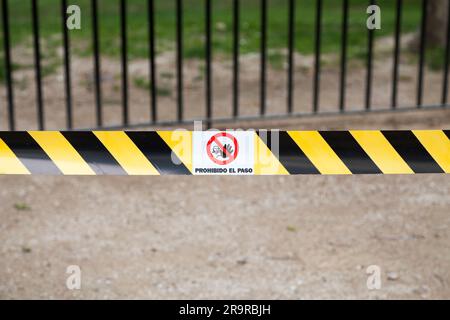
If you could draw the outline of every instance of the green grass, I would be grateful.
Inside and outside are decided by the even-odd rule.
[[[444,61],[443,57],[445,57],[445,49],[443,48],[438,47],[434,48],[430,48],[426,50],[427,64],[428,66],[431,70],[438,71],[443,69],[445,64]]]
[[[14,208],[19,211],[27,211],[31,210],[31,207],[27,204],[23,202],[19,202],[21,203],[16,203],[14,204]]]
[[[42,38],[45,74],[52,73],[61,62],[53,53],[62,46],[61,29],[60,2],[56,0],[39,0],[40,30]],[[183,0],[184,54],[186,58],[204,58],[204,0]],[[287,47],[287,0],[268,0],[268,34],[269,62],[276,68],[282,67],[285,54],[276,51]],[[120,54],[120,33],[119,0],[99,0],[100,51],[102,55],[117,58]],[[128,50],[130,59],[148,57],[147,9],[145,0],[127,0],[128,16]],[[232,0],[214,0],[213,5],[213,53],[226,58],[231,56],[233,35]],[[260,47],[260,0],[241,0],[240,49],[242,54],[258,52]],[[358,59],[366,56],[367,48],[366,9],[368,4],[368,0],[350,0],[349,32],[348,51],[349,57]],[[304,54],[312,54],[314,50],[315,12],[316,0],[298,0],[296,8],[296,29],[295,48],[297,52]],[[156,45],[158,53],[174,50],[176,30],[175,0],[155,0],[156,18]],[[338,0],[324,0],[322,24],[322,53],[339,53],[341,45],[342,2]],[[13,46],[22,45],[32,47],[31,29],[31,13],[30,0],[9,1],[10,5],[11,42]],[[92,55],[92,38],[90,0],[73,0],[69,3],[80,5],[82,16],[82,29],[70,31],[71,45],[73,53],[84,56]],[[408,0],[404,6],[402,26],[402,32],[412,32],[417,30],[420,24],[421,12],[421,0]],[[382,29],[375,31],[375,37],[393,35],[395,22],[395,0],[378,0],[382,12]],[[439,60],[439,51],[434,50],[426,61],[430,62]],[[0,80],[3,79],[3,68],[0,68]],[[0,49],[0,62],[3,62],[3,53]],[[0,46],[4,45],[2,35],[0,35]]]
[[[281,52],[277,51],[269,51],[267,57],[269,62],[273,68],[278,69],[278,70],[283,68],[284,64],[286,61],[286,55]]]
[[[132,78],[133,82],[134,86],[135,86],[140,89],[147,90],[151,90],[151,82],[144,78],[139,76]],[[171,96],[172,92],[169,88],[162,86],[164,87],[157,87],[156,90],[156,95],[164,97]]]
[[[184,38],[184,56],[189,57],[204,57],[204,0],[183,0]],[[148,56],[147,39],[147,16],[145,0],[127,0],[128,20],[129,52],[130,58]],[[99,0],[101,53],[112,56],[118,56],[120,52],[119,5],[117,0]],[[231,54],[232,44],[232,0],[213,1],[213,52],[227,55]],[[260,43],[260,0],[242,0],[241,5],[241,53],[258,52]],[[309,55],[314,50],[315,0],[302,0],[297,2],[296,15],[296,51]],[[155,0],[156,16],[157,51],[161,52],[174,48],[175,34],[175,0]],[[324,53],[339,51],[341,37],[340,29],[341,23],[341,0],[324,0],[322,45]],[[268,0],[268,48],[285,48],[287,44],[287,0]],[[350,18],[349,51],[350,55],[356,55],[365,48],[367,33],[365,26],[367,15],[365,11],[368,0],[351,0]],[[11,40],[14,45],[25,42],[31,43],[31,32],[30,1],[10,1]],[[61,26],[59,0],[39,0],[40,21],[40,30],[43,37],[50,40],[52,46],[61,45],[61,40],[52,36],[60,34]],[[80,5],[82,14],[82,30],[74,30],[70,32],[72,43],[79,54],[91,54],[91,33],[90,0],[74,0],[69,3]],[[404,7],[402,31],[407,32],[416,30],[420,20],[420,0],[409,0]],[[391,0],[378,0],[382,10],[382,30],[376,32],[376,36],[385,36],[393,33],[395,16],[395,2]]]

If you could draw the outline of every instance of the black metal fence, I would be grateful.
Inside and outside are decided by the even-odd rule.
[[[287,0],[287,17],[288,35],[286,39],[287,59],[286,113],[267,115],[266,109],[267,93],[267,0],[260,0],[260,51],[259,114],[254,116],[241,116],[239,100],[240,92],[239,76],[240,72],[240,0],[233,0],[232,5],[233,24],[232,69],[231,99],[232,118],[213,119],[212,42],[212,0],[204,0],[205,38],[205,115],[203,119],[209,125],[215,122],[245,119],[251,119],[313,115],[319,113],[321,86],[321,47],[323,0],[316,0],[314,71],[312,86],[313,96],[310,113],[304,114],[294,113],[294,51],[297,28],[295,24],[296,0]],[[116,127],[126,127],[148,125],[161,125],[186,123],[195,119],[185,119],[184,114],[183,87],[183,0],[175,0],[176,32],[176,119],[170,122],[158,120],[157,69],[155,43],[155,11],[154,0],[147,0],[150,94],[149,119],[140,123],[130,123],[129,114],[129,87],[127,37],[127,4],[125,0],[120,0],[121,91],[122,121]],[[16,122],[12,60],[11,55],[9,0],[2,0],[2,22],[5,80],[9,129],[14,131]],[[39,27],[38,0],[30,0],[32,11],[32,27],[37,109],[37,122],[39,130],[45,129],[44,105],[42,87],[41,49]],[[102,101],[99,40],[99,13],[97,0],[91,0],[92,36],[94,67],[96,126],[104,129]],[[349,9],[349,0],[342,0],[342,17],[339,88],[339,100],[335,113],[351,112],[346,109],[347,80]],[[66,129],[73,129],[73,113],[71,71],[70,63],[71,55],[69,33],[63,18],[62,21],[63,56],[65,87]],[[398,105],[399,64],[402,13],[404,1],[396,0],[396,19],[394,36],[395,42],[393,53],[394,60],[392,72],[392,93],[390,106],[386,106],[386,110],[396,110]],[[416,96],[416,105],[410,108],[423,108],[424,76],[426,47],[427,9],[427,0],[422,0],[422,7],[420,31],[420,42],[418,56],[418,80]],[[368,44],[366,60],[365,99],[364,111],[371,111],[372,91],[374,30],[367,30]],[[450,43],[450,18],[445,30],[447,30],[447,39],[444,57],[444,65],[442,83],[442,95],[439,107],[448,107],[448,95]],[[66,17],[67,0],[60,0],[61,16]],[[376,0],[370,0],[367,5],[376,4]]]

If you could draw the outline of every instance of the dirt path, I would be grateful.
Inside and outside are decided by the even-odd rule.
[[[401,177],[344,177],[234,178],[150,178],[0,178],[1,184],[15,186],[1,192],[2,211],[0,265],[0,297],[9,298],[257,298],[449,298],[450,292],[449,224],[450,186],[447,176]],[[73,263],[82,268],[82,291],[70,291],[65,288],[65,268]],[[382,289],[377,291],[367,291],[365,268],[370,265],[379,265],[382,271]],[[16,210],[13,205],[25,202],[31,209],[24,211]],[[386,278],[393,273],[397,275],[392,281]]]

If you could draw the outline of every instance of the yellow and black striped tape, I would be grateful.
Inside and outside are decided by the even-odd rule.
[[[406,131],[275,131],[276,141],[273,132],[254,131],[250,133],[253,137],[252,150],[239,152],[253,152],[253,174],[260,175],[291,174],[393,174],[450,173],[450,130],[411,130]],[[51,131],[0,132],[0,174],[126,175],[195,174],[193,167],[194,152],[193,145],[193,133],[188,131],[73,131],[66,132]]]

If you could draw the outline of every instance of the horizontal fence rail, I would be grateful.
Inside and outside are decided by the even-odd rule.
[[[373,109],[374,47],[376,30],[368,30],[365,63],[366,67],[364,101],[361,111],[348,110],[348,72],[350,32],[349,27],[351,16],[351,0],[339,0],[342,5],[340,32],[338,95],[335,111],[321,111],[320,99],[323,89],[321,82],[322,75],[323,42],[325,30],[323,26],[325,1],[319,0],[314,1],[313,75],[311,80],[312,96],[310,112],[295,112],[296,102],[294,92],[301,89],[295,82],[296,62],[296,44],[302,40],[297,37],[300,27],[297,23],[296,9],[302,4],[302,0],[285,0],[286,10],[286,83],[285,87],[286,107],[284,113],[268,114],[268,40],[270,33],[268,21],[270,13],[267,0],[259,0],[259,91],[259,112],[254,115],[244,115],[241,109],[240,98],[241,88],[240,75],[241,41],[243,1],[237,0],[230,0],[232,80],[230,87],[230,117],[215,117],[213,89],[214,13],[215,0],[200,0],[205,10],[199,14],[204,15],[204,71],[205,105],[204,116],[197,119],[189,119],[185,117],[185,104],[184,54],[185,44],[184,7],[188,4],[180,0],[169,0],[174,2],[174,12],[175,66],[176,108],[173,120],[161,120],[159,111],[166,106],[158,104],[158,73],[161,69],[157,62],[155,25],[158,19],[156,0],[142,0],[147,16],[146,31],[148,35],[148,70],[149,96],[148,119],[143,119],[136,123],[130,121],[129,43],[131,38],[129,34],[128,3],[124,0],[118,0],[119,20],[119,37],[117,42],[120,47],[121,122],[114,125],[105,125],[104,117],[105,111],[102,90],[101,42],[100,22],[102,14],[99,0],[90,0],[90,17],[92,40],[93,75],[95,122],[95,128],[117,128],[185,124],[195,120],[204,120],[209,128],[215,123],[243,120],[286,118],[296,116],[309,116],[319,114],[329,114],[399,110],[399,73],[402,33],[402,21],[407,1],[395,0],[394,44],[392,53],[391,90],[390,103],[384,108]],[[450,54],[450,19],[447,17],[447,26],[442,26],[447,32],[446,43],[443,50],[442,91],[439,104],[431,106],[424,104],[427,40],[428,0],[421,0],[421,20],[417,27],[418,35],[416,104],[402,110],[430,107],[448,107],[449,66]],[[6,122],[9,130],[15,130],[17,121],[15,98],[14,65],[11,38],[11,20],[15,19],[10,9],[11,0],[1,0],[1,31],[3,46],[2,58],[3,64],[5,99],[0,106],[5,108]],[[53,94],[46,91],[43,83],[42,48],[40,28],[39,0],[22,0],[30,1],[31,15],[31,24],[30,35],[33,41],[35,85],[36,93],[36,127],[40,130],[46,129],[46,119],[45,97]],[[66,26],[68,0],[60,0],[63,75],[64,79],[65,111],[65,129],[70,130],[74,129],[73,77],[70,32]],[[367,0],[367,6],[377,4],[376,0]],[[450,17],[450,7],[446,14]]]

